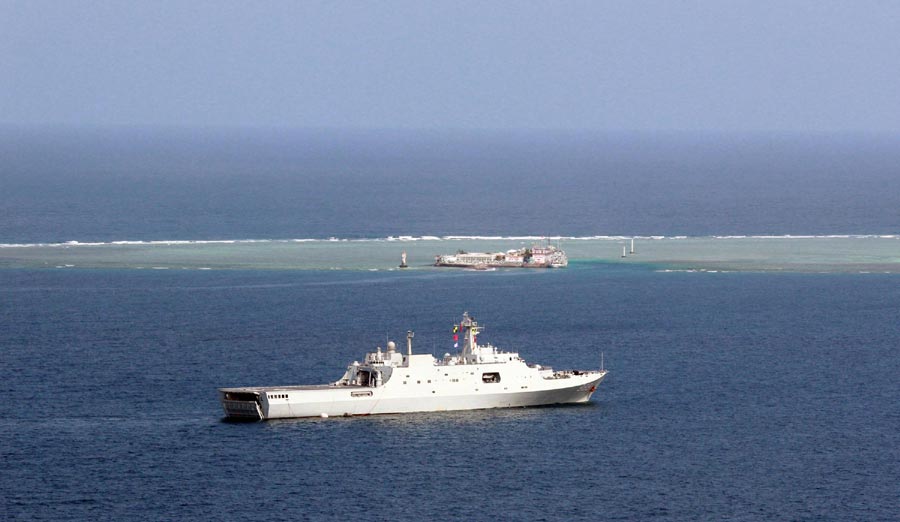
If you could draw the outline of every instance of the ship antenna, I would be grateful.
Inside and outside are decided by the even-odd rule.
[[[604,371],[604,353],[605,352],[601,351],[601,363],[600,370],[601,372]]]

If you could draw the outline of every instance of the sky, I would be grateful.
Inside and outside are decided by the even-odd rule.
[[[0,126],[118,126],[271,127],[360,129],[550,129],[616,131],[677,131],[900,132],[900,1],[703,0],[697,1],[399,1],[80,1],[0,0]]]

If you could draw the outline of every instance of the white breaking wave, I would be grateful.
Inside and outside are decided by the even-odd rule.
[[[429,235],[416,236],[408,235],[390,236],[375,238],[340,238],[334,237],[322,238],[266,239],[216,239],[194,240],[120,240],[104,242],[84,242],[78,241],[31,243],[0,243],[0,248],[48,248],[130,246],[177,246],[210,245],[316,243],[326,243],[345,242],[350,243],[381,242],[506,241],[542,241],[540,240],[571,242],[598,241],[620,241],[633,239],[643,241],[707,239],[722,240],[763,240],[848,239],[900,239],[900,234],[849,234],[803,235],[785,234],[787,235],[727,235],[695,236],[677,235],[673,236],[657,235],[639,235],[633,236],[617,235],[567,236],[556,235],[550,236],[531,235],[511,236],[493,235],[447,235],[443,236]]]

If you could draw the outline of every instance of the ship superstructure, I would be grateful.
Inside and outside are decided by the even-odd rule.
[[[268,419],[302,417],[320,417],[501,408],[587,402],[607,373],[606,369],[592,370],[555,370],[535,364],[528,364],[515,352],[505,352],[490,344],[479,345],[476,338],[482,330],[474,318],[465,313],[461,322],[454,326],[454,341],[463,336],[463,349],[454,356],[448,353],[439,359],[429,354],[412,354],[413,331],[407,332],[406,354],[399,352],[394,342],[388,342],[386,351],[378,350],[366,354],[362,362],[354,361],[340,379],[329,384],[298,386],[223,388],[218,391],[226,417],[244,419]]]

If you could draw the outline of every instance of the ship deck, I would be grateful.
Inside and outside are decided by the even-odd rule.
[[[256,393],[274,391],[295,391],[314,390],[337,389],[352,389],[368,387],[357,385],[344,385],[318,384],[316,385],[298,385],[276,386],[263,386],[243,387],[221,388],[218,391],[229,393]]]

